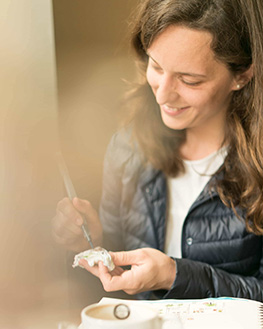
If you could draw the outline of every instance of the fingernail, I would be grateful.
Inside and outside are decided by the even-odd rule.
[[[72,200],[73,204],[76,203],[78,203],[78,198],[76,197],[75,196]]]

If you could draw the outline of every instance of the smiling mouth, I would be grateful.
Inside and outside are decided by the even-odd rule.
[[[167,105],[163,105],[162,107],[165,112],[172,113],[179,113],[189,108],[189,106],[181,107],[171,107]]]

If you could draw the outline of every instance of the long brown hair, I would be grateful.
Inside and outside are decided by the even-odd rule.
[[[247,229],[257,234],[263,233],[263,110],[263,68],[262,64],[263,54],[263,0],[147,0],[140,3],[132,31],[132,44],[138,58],[138,66],[140,74],[140,81],[129,97],[130,111],[128,122],[132,125],[134,135],[147,160],[156,168],[161,170],[169,176],[176,176],[179,172],[184,170],[182,160],[179,154],[179,148],[185,137],[185,131],[177,131],[166,127],[162,121],[159,108],[145,76],[148,59],[146,52],[156,37],[170,25],[178,24],[197,30],[210,32],[213,36],[211,47],[217,59],[224,63],[233,74],[245,72],[253,62],[254,76],[248,84],[240,90],[233,93],[232,101],[227,112],[227,131],[225,137],[229,144],[228,154],[223,165],[224,178],[217,181],[217,187],[221,200],[228,206],[234,209],[238,206],[246,210],[247,216],[246,221]]]

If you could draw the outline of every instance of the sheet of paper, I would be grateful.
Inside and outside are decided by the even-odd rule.
[[[195,299],[196,300],[166,300],[150,301],[146,300],[142,301],[126,300],[107,298],[103,298],[99,303],[118,303],[123,302],[128,304],[131,303],[144,303],[156,309],[162,318],[167,319],[163,326],[163,329],[194,329],[205,328],[222,329],[257,329],[261,328],[260,323],[260,307],[262,307],[261,303],[255,301],[243,299],[223,297],[221,298]]]

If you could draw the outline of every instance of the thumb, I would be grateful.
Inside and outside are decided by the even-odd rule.
[[[75,208],[82,214],[86,216],[86,220],[87,219],[91,221],[96,222],[98,217],[97,211],[93,208],[92,204],[87,200],[80,199],[76,197],[74,198],[73,198],[72,202]]]
[[[83,199],[77,198],[79,197],[74,197],[72,200],[72,202],[75,208],[82,213],[86,213],[89,208],[93,208],[92,207],[89,201]]]
[[[139,251],[137,250],[132,250],[134,251],[110,252],[110,254],[115,265],[118,266],[124,266],[129,265],[138,264],[139,260],[138,255]]]

